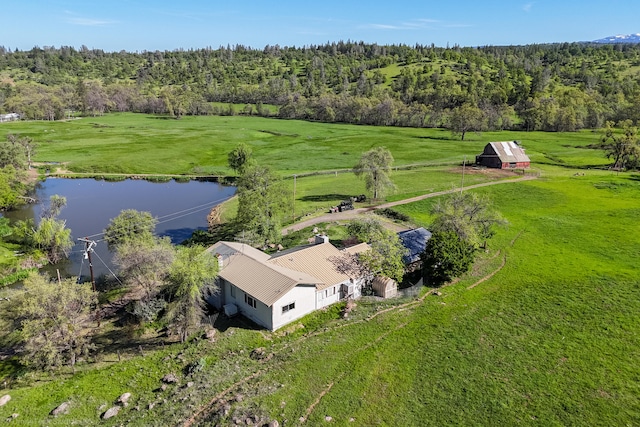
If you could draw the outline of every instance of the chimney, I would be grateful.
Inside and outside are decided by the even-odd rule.
[[[223,268],[224,264],[222,255],[218,253],[216,253],[216,257],[218,262],[218,270],[221,270]]]
[[[323,234],[316,234],[315,237],[315,244],[318,244],[329,243],[329,237]]]

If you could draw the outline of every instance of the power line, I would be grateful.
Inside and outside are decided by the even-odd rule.
[[[222,198],[189,208],[178,211],[155,218],[157,220],[158,220],[157,224],[161,224],[197,213],[205,210],[210,209],[215,206],[227,199],[227,197]],[[86,236],[88,238],[93,238],[105,235],[104,231],[102,232]],[[106,240],[103,238],[96,241],[99,242]]]
[[[104,261],[98,254],[99,253],[95,252],[94,253],[96,256],[108,270],[113,276],[121,286],[125,286],[124,285],[117,276]]]

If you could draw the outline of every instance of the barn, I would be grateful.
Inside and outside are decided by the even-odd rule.
[[[482,166],[504,169],[524,169],[530,167],[530,160],[523,149],[517,141],[504,141],[502,142],[491,142],[485,146],[483,153],[476,157],[476,164]]]

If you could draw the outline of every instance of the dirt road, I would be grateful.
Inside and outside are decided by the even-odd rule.
[[[297,231],[316,224],[325,222],[342,221],[352,220],[371,213],[376,209],[382,209],[410,203],[459,191],[459,187],[448,190],[440,191],[426,194],[393,202],[385,203],[380,205],[356,209],[348,211],[335,213],[329,213],[293,224],[286,227],[282,232],[284,236],[290,231]],[[537,176],[525,176],[520,178],[487,182],[463,187],[463,191],[471,189],[494,185],[512,183],[537,179]],[[392,224],[398,228],[397,232],[407,228],[394,223]]]

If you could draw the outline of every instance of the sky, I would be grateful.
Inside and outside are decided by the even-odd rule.
[[[28,50],[35,46],[67,46],[116,51],[153,51],[242,45],[260,49],[267,45],[302,46],[349,40],[383,44],[454,46],[517,45],[560,42],[589,41],[614,35],[640,33],[640,0],[481,0],[471,1],[391,0],[383,1],[321,0],[316,2],[283,0],[278,1],[160,0],[5,0],[0,8],[0,46],[13,49]]]

